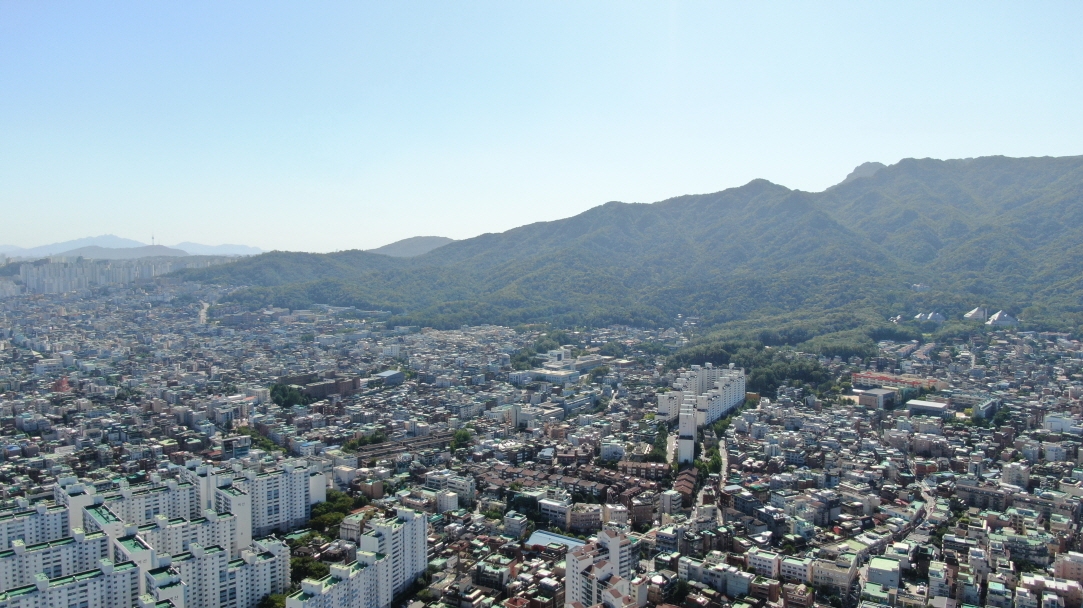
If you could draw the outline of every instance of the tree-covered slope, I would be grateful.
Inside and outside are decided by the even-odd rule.
[[[564,325],[624,323],[655,326],[670,324],[678,313],[700,316],[704,325],[754,328],[758,322],[781,328],[791,322],[843,331],[882,322],[889,316],[934,308],[953,315],[980,304],[1023,312],[1044,323],[1078,324],[1083,281],[1083,157],[1015,159],[994,157],[951,161],[909,159],[856,176],[819,194],[795,191],[761,180],[717,193],[683,196],[653,204],[606,203],[576,216],[454,242],[413,258],[394,258],[357,251],[321,255],[275,252],[212,268],[184,272],[190,278],[250,287],[235,293],[234,300],[251,305],[273,304],[297,307],[320,303],[392,309],[402,320],[445,327],[465,323],[520,323],[546,321]],[[932,286],[929,292],[914,292],[909,285],[920,282]]]

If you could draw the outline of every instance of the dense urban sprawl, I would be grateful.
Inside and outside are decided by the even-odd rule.
[[[161,608],[350,607],[527,608],[680,606],[686,608],[923,608],[1082,608],[1083,552],[1078,554],[1083,421],[1083,348],[1067,335],[1018,331],[1007,315],[972,311],[973,332],[944,342],[881,342],[877,357],[842,359],[785,351],[783,358],[809,359],[831,379],[829,392],[790,378],[759,394],[747,382],[754,370],[709,362],[673,369],[666,357],[686,343],[694,321],[656,330],[615,327],[572,331],[484,326],[445,330],[387,325],[385,312],[330,307],[248,310],[218,304],[225,288],[144,276],[140,283],[79,285],[64,293],[7,293],[0,312],[0,608],[140,606]]]

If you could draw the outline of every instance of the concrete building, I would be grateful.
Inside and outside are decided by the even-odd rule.
[[[135,564],[129,562],[117,564],[104,560],[97,569],[58,578],[50,579],[43,573],[36,574],[34,584],[0,591],[0,608],[52,608],[58,606],[76,606],[88,608],[117,608],[137,605],[139,572]]]
[[[640,599],[646,600],[646,579],[634,581],[629,578],[632,572],[632,558],[630,544],[625,534],[606,530],[599,534],[599,541],[576,547],[568,552],[566,559],[565,592],[565,605],[579,603],[585,606],[601,604],[614,608],[622,606],[641,605]]]
[[[0,551],[0,589],[8,589],[34,584],[38,574],[44,574],[49,580],[96,569],[100,564],[101,560],[109,557],[109,539],[104,533],[98,532],[87,534],[77,529],[73,536],[43,543],[27,545],[20,540],[13,541],[11,549]]]
[[[867,579],[870,582],[878,584],[889,589],[898,589],[901,576],[901,570],[899,562],[895,560],[879,557],[874,557],[869,561]]]
[[[27,545],[33,545],[70,536],[70,521],[68,509],[61,505],[49,505],[39,503],[30,508],[23,498],[21,504],[15,509],[0,513],[0,549],[8,549],[16,539],[22,541]]]
[[[368,522],[369,531],[360,536],[357,543],[359,553],[365,551],[389,556],[391,560],[390,569],[391,573],[390,582],[392,596],[397,596],[411,586],[417,577],[423,574],[427,566],[427,522],[425,514],[411,509],[399,508],[396,516],[384,519],[373,519]]]
[[[188,551],[191,544],[195,543],[205,547],[214,546],[223,547],[228,552],[228,556],[237,556],[247,545],[239,545],[239,537],[237,533],[237,517],[229,513],[218,513],[208,509],[200,519],[188,520],[179,518],[170,520],[163,516],[158,516],[153,523],[139,527],[137,534],[160,554],[171,555],[178,554]]]
[[[1083,581],[1083,553],[1071,551],[1065,553],[1061,553],[1057,555],[1053,565],[1054,571],[1054,576],[1058,578],[1077,581]]]
[[[262,472],[245,469],[241,476],[232,479],[231,484],[251,496],[252,532],[254,537],[263,537],[275,531],[290,531],[304,526],[311,517],[311,506],[326,499],[326,476],[297,461],[284,463],[279,469]]]
[[[693,463],[695,456],[695,444],[697,435],[696,416],[695,408],[693,404],[687,401],[681,405],[678,426],[677,449],[678,462],[683,465]]]
[[[391,556],[359,550],[357,560],[348,564],[331,564],[329,576],[318,580],[306,579],[302,581],[300,590],[286,598],[286,608],[388,608],[393,600],[392,561]]]

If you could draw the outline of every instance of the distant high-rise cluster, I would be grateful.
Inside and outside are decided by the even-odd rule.
[[[117,261],[52,261],[41,264],[21,264],[20,277],[27,293],[38,294],[62,293],[109,285],[120,285],[142,280],[147,280],[182,269],[207,267],[223,261],[219,259],[199,257],[175,259],[151,258]]]
[[[744,369],[729,367],[716,367],[709,363],[704,366],[693,365],[691,369],[681,374],[673,383],[674,390],[658,394],[658,415],[662,420],[671,421],[677,418],[681,412],[683,403],[690,403],[695,413],[695,421],[698,427],[708,425],[733,412],[745,399],[746,378]]]

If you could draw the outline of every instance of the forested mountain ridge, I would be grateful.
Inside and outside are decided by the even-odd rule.
[[[517,323],[670,325],[678,313],[699,316],[706,327],[793,329],[801,339],[885,323],[887,316],[934,309],[953,316],[980,304],[1021,314],[1036,323],[1077,328],[1083,295],[1083,157],[1018,159],[990,157],[962,160],[907,159],[891,166],[859,172],[820,194],[796,191],[762,180],[712,194],[682,196],[652,204],[607,203],[570,218],[534,224],[454,242],[410,259],[353,251],[328,254],[269,253],[221,266],[183,272],[189,278],[251,287],[232,296],[237,303],[299,307],[319,303],[390,309],[403,321],[444,327],[467,323]],[[912,283],[928,283],[930,291],[911,291]]]
[[[417,236],[394,242],[368,251],[369,252],[395,257],[415,257],[429,252],[454,241],[455,240],[446,237],[432,236]]]

